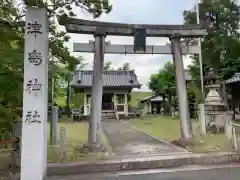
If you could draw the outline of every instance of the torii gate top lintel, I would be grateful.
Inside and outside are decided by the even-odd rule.
[[[178,35],[183,38],[195,38],[204,36],[208,34],[207,31],[206,25],[199,24],[181,25],[168,25],[146,24],[136,24],[114,23],[110,22],[92,21],[86,20],[69,17],[65,14],[61,16],[58,19],[60,25],[64,25],[66,27],[66,31],[70,33],[87,34],[104,33],[105,35],[122,36],[133,36],[134,34],[134,30],[138,29],[142,29],[146,31],[146,36],[151,37],[170,37],[174,35]]]
[[[104,22],[92,21],[73,18],[66,15],[59,16],[59,24],[66,26],[66,31],[70,33],[87,34],[93,34],[95,37],[94,46],[90,46],[90,51],[94,53],[92,87],[92,100],[90,117],[89,134],[89,142],[92,147],[99,143],[99,124],[101,120],[101,111],[103,87],[102,82],[102,76],[104,59],[104,55],[106,51],[106,45],[105,38],[107,35],[120,36],[134,36],[134,44],[132,52],[135,53],[138,51],[143,52],[149,52],[146,45],[146,37],[167,37],[171,42],[171,46],[164,49],[160,49],[158,52],[165,52],[173,54],[173,60],[176,73],[177,89],[181,126],[181,137],[187,139],[192,138],[191,127],[189,120],[188,101],[187,96],[183,62],[182,56],[183,52],[181,45],[181,38],[198,38],[207,35],[207,29],[202,25],[155,25],[133,24],[128,24]],[[112,52],[116,53],[116,48],[115,51],[108,49],[108,52]],[[83,50],[85,53],[89,47]],[[128,112],[124,114],[128,117]],[[128,51],[125,47],[125,53]],[[152,48],[152,53],[156,53],[153,50]],[[117,50],[119,50],[118,46]]]

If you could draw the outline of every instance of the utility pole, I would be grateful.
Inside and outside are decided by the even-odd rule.
[[[199,57],[200,74],[201,86],[201,103],[199,105],[199,109],[200,113],[199,114],[200,124],[201,134],[204,135],[206,134],[206,121],[205,116],[204,99],[205,96],[204,91],[204,87],[203,74],[203,70],[202,55],[202,51],[201,38],[198,38],[198,45],[200,50]],[[201,2],[201,0],[197,0],[196,8],[197,24],[200,24],[200,12],[199,5]]]
[[[54,69],[54,56],[53,58],[52,54],[50,54],[51,70],[51,77],[52,75],[51,80],[51,111],[47,113],[51,113],[50,118],[51,118],[50,121],[50,139],[52,145],[53,143],[53,139],[52,141],[53,133],[53,118],[54,102],[54,71],[53,73]]]

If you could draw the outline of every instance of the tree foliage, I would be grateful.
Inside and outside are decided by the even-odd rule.
[[[52,69],[49,65],[49,76],[53,75],[57,78],[64,77],[63,79],[68,77],[69,73],[75,69],[77,65],[82,63],[79,59],[71,55],[69,50],[64,44],[69,41],[70,38],[65,31],[60,31],[56,19],[57,16],[64,12],[70,16],[74,16],[73,8],[76,7],[83,9],[92,14],[95,19],[103,13],[107,13],[111,11],[112,7],[107,0],[71,0],[67,1],[63,0],[10,0],[0,0],[0,58],[1,56],[0,66],[0,129],[6,126],[9,127],[13,118],[17,116],[18,108],[22,106],[23,63],[24,59],[23,53],[24,51],[24,26],[22,26],[26,11],[26,7],[30,6],[46,8],[49,22],[49,50],[52,58],[56,59],[57,62]],[[59,72],[60,65],[68,70]]]
[[[127,71],[131,69],[130,64],[131,63],[126,62],[124,63],[122,63],[124,64],[117,69],[118,70],[123,71]]]
[[[106,71],[113,70],[111,61],[106,61],[104,64],[103,70]]]
[[[150,76],[149,88],[153,90],[154,92],[164,94],[169,94],[173,86],[174,88],[175,86],[175,72],[173,63],[170,61],[168,61],[164,66],[163,68],[159,70],[159,72]]]
[[[199,6],[200,18],[200,23],[208,23],[208,35],[202,39],[202,51],[204,67],[204,74],[208,74],[210,69],[211,70],[218,74],[223,76],[224,79],[228,79],[236,72],[240,71],[240,52],[238,49],[240,48],[239,33],[238,31],[239,27],[239,7],[235,1],[231,0],[221,0],[217,1],[209,0],[203,0]],[[196,10],[191,10],[189,11],[184,11],[183,15],[184,15],[185,24],[196,24]],[[199,81],[199,68],[198,57],[194,55],[193,59],[193,63],[190,67],[191,72],[194,77]],[[188,42],[193,43],[193,39]]]
[[[129,62],[124,62],[126,63],[124,63],[119,67],[115,69],[118,71],[127,71],[131,70],[131,67]],[[105,61],[103,69],[105,71],[114,70],[114,67],[113,69],[111,61]]]
[[[154,74],[151,75],[149,84],[149,88],[153,90],[155,93],[160,94],[163,96],[163,104],[165,112],[169,112],[170,110],[170,106],[177,108],[177,102],[175,98],[173,100],[172,97],[176,95],[177,95],[176,90],[176,84],[175,71],[174,64],[170,61],[168,61],[164,66],[162,69],[160,69],[158,73]],[[194,117],[195,114],[196,100],[195,92],[192,90],[191,86],[188,86],[187,90],[188,92],[189,108],[191,117]],[[168,103],[165,102],[166,97],[168,99]]]
[[[150,75],[149,88],[153,90],[155,93],[160,94],[163,96],[163,107],[165,112],[168,113],[169,113],[170,109],[170,107],[172,104],[172,98],[173,94],[175,94],[174,88],[176,85],[175,76],[175,72],[173,63],[170,61],[168,61],[164,66],[163,68],[158,71],[158,73],[154,74]],[[165,102],[166,97],[168,99],[168,103]]]
[[[217,1],[209,0],[203,0],[199,6],[200,22],[208,24],[208,35],[201,39],[201,43],[202,47],[203,67],[203,74],[206,75],[212,71],[216,74],[222,76],[225,80],[232,77],[234,73],[239,72],[240,70],[240,54],[239,47],[240,49],[239,32],[239,5],[237,5],[236,1],[230,0],[221,0]],[[192,59],[192,63],[189,67],[191,75],[196,81],[193,83],[191,83],[191,87],[195,94],[197,103],[202,102],[202,95],[200,91],[201,87],[200,78],[200,72],[199,59],[197,55],[191,57]],[[185,24],[196,24],[196,8],[192,10],[184,11],[183,15],[184,15]],[[188,39],[186,43],[196,44],[196,40]]]

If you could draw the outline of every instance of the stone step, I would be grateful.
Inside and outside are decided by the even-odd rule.
[[[101,117],[101,119],[116,119],[116,116],[104,116],[106,117]]]
[[[102,112],[101,117],[102,120],[113,119],[117,119],[116,116],[115,112]]]

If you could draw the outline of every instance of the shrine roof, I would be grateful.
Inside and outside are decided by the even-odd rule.
[[[140,100],[140,104],[141,103],[148,101],[156,102],[163,101],[163,96],[160,94],[154,94],[150,96],[148,96]]]
[[[122,71],[112,70],[110,71],[104,71],[103,74],[103,87],[108,88],[140,88],[141,85],[140,84],[137,79],[137,77],[134,70],[126,71]],[[92,87],[92,83],[93,71],[91,70],[76,70],[73,75],[72,81],[71,84],[72,87],[81,88],[88,88]]]
[[[235,83],[240,82],[240,73],[235,73],[230,79],[226,80],[226,84]]]

